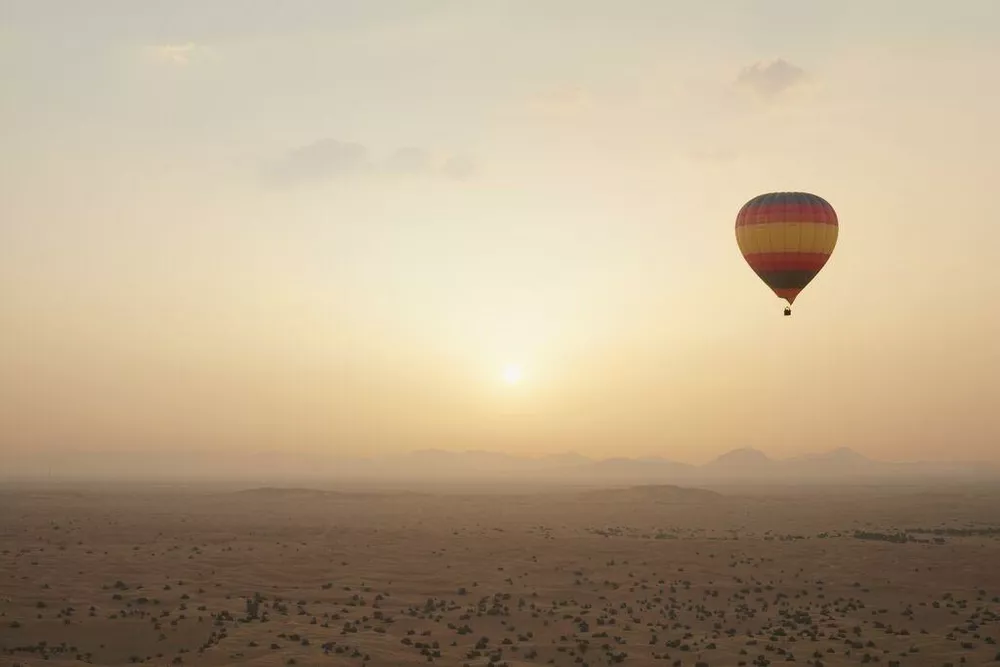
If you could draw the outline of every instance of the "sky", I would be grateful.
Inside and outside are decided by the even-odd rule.
[[[156,455],[237,457],[253,451],[328,458],[378,456],[419,449],[484,449],[532,456],[572,450],[589,456],[658,456],[699,464],[738,446],[789,456],[846,446],[878,459],[1000,460],[1000,283],[996,195],[1000,156],[1000,4],[992,0],[836,0],[601,1],[173,0],[169,2],[0,0],[0,468],[36,470],[70,456]],[[737,210],[752,196],[774,190],[806,190],[828,199],[840,217],[839,243],[825,268],[796,301],[792,318],[740,256],[733,229]]]

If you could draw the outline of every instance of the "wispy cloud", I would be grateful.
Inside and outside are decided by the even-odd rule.
[[[592,97],[586,89],[578,85],[568,84],[554,87],[540,92],[528,98],[526,106],[531,112],[545,116],[565,117],[578,114],[590,108],[593,103]]]
[[[425,175],[461,180],[471,177],[476,171],[476,164],[470,157],[462,155],[446,155],[437,157],[430,151],[421,147],[407,146],[396,149],[381,159],[373,159],[368,148],[360,143],[342,141],[331,138],[325,138],[312,143],[292,149],[281,159],[271,164],[266,170],[268,178],[273,184],[286,185],[320,182],[352,175],[358,175],[410,177]]]
[[[203,49],[191,41],[183,44],[165,44],[152,46],[147,48],[147,52],[151,55],[154,60],[161,63],[177,65],[187,65]]]
[[[359,143],[339,141],[335,139],[327,138],[291,150],[280,163],[274,165],[270,170],[270,175],[275,182],[286,184],[323,180],[342,175],[359,172],[369,167],[367,148]]]
[[[396,150],[384,161],[383,166],[386,170],[393,173],[410,174],[427,173],[432,167],[432,160],[428,151],[424,149],[415,147],[404,147]]]
[[[750,90],[764,98],[773,98],[804,82],[807,77],[805,70],[780,58],[765,65],[759,62],[743,69],[736,79],[736,85]]]
[[[477,164],[471,157],[465,156],[451,156],[446,160],[441,168],[442,172],[448,176],[457,180],[465,180],[475,175],[477,171]]]

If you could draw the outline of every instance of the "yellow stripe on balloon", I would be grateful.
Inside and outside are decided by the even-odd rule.
[[[839,226],[824,223],[802,222],[783,222],[740,226],[736,229],[737,241],[742,254],[792,252],[797,252],[831,254],[835,247],[838,237]]]

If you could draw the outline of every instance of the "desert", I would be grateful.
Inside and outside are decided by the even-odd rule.
[[[880,486],[775,486],[711,490],[668,485],[507,490],[500,484],[438,492],[193,484],[5,485],[0,500],[0,647],[2,664],[375,665],[765,665],[791,661],[812,665],[980,665],[1000,660],[1000,521],[997,514],[1000,490],[991,485]]]

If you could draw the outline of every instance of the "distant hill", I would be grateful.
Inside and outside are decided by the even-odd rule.
[[[283,499],[287,498],[304,499],[312,499],[336,496],[340,496],[349,495],[338,491],[296,487],[260,487],[256,488],[240,490],[235,492],[236,495],[248,497],[255,497],[273,499]]]
[[[702,504],[721,500],[725,497],[718,492],[702,489],[681,487],[674,485],[641,485],[627,488],[594,490],[580,493],[579,497],[584,501],[593,501],[605,503],[618,502],[628,503],[677,504]]]
[[[703,470],[731,473],[745,473],[758,472],[770,469],[775,462],[761,451],[751,448],[740,448],[725,453],[702,467]]]
[[[295,487],[279,487],[270,486],[236,490],[231,493],[235,496],[273,501],[293,500],[298,501],[339,500],[357,500],[361,501],[381,498],[416,497],[428,495],[424,493],[402,490],[340,490],[317,488]]]
[[[872,460],[847,447],[841,447],[825,452],[808,454],[789,460],[801,460],[830,462],[871,463]]]
[[[364,461],[356,460],[338,465],[343,476],[391,480],[416,479],[425,482],[436,480],[469,482],[477,480],[564,484],[609,485],[705,485],[717,483],[815,483],[883,480],[932,479],[954,480],[1000,478],[1000,470],[988,464],[899,462],[875,461],[847,447],[785,459],[775,459],[755,448],[743,447],[729,451],[702,465],[693,465],[658,457],[593,459],[576,453],[529,457],[477,450],[467,451],[426,450]]]
[[[54,477],[144,480],[241,480],[262,485],[253,493],[318,493],[313,490],[269,489],[263,485],[283,481],[294,487],[333,484],[339,488],[345,483],[384,483],[397,488],[399,483],[415,484],[428,489],[441,482],[475,486],[490,483],[560,486],[631,486],[644,484],[694,486],[734,483],[742,484],[903,483],[1000,481],[1000,466],[979,462],[894,462],[873,460],[848,447],[783,459],[773,458],[753,447],[740,447],[699,466],[654,456],[638,458],[618,457],[596,459],[573,452],[532,457],[480,450],[456,451],[429,449],[369,458],[340,458],[315,452],[308,454],[272,451],[247,451],[235,456],[200,451],[120,453],[103,457],[70,454],[44,463],[46,472]],[[17,467],[5,470],[7,477],[18,478]],[[27,461],[20,461],[21,468],[28,469]]]
[[[542,458],[545,462],[557,465],[573,466],[578,465],[584,465],[592,462],[592,460],[575,452],[570,452],[566,453],[548,455]]]
[[[642,458],[638,459],[622,458],[613,458],[599,461],[592,461],[588,466],[580,468],[576,471],[580,477],[598,476],[609,481],[616,480],[627,480],[635,482],[653,482],[671,479],[684,479],[694,470],[694,466],[665,459],[655,458]]]

